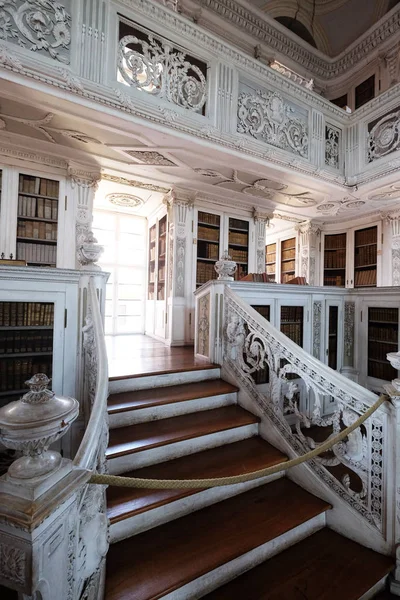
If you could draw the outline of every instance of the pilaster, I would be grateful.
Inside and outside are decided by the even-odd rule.
[[[71,189],[71,194],[74,205],[75,211],[75,268],[79,268],[78,254],[78,250],[84,242],[91,229],[91,225],[93,216],[93,208],[94,196],[98,186],[98,183],[101,177],[100,171],[96,169],[90,170],[74,165],[69,164],[68,172]]]
[[[310,159],[313,164],[323,168],[325,159],[325,122],[324,115],[320,112],[312,109],[312,116],[311,139],[312,143],[310,145]]]
[[[235,132],[236,124],[236,120],[237,90],[238,86],[237,81],[237,72],[231,67],[225,64],[221,63],[218,66],[217,97],[217,106],[216,115],[217,127],[222,131],[229,133]]]
[[[15,204],[18,197],[18,186],[19,176],[18,169],[11,167],[3,169],[2,176],[1,203],[0,236],[0,254],[4,252],[5,258],[9,258],[11,253],[15,258],[16,254],[16,241],[17,219],[17,212]]]
[[[190,270],[191,262],[189,254],[191,247],[188,241],[190,219],[189,216],[192,210],[194,197],[193,193],[184,190],[172,189],[163,199],[168,208],[169,235],[167,252],[168,256],[167,286],[168,308],[168,325],[169,333],[168,337],[171,345],[179,345],[189,340],[190,333],[189,328],[189,302],[191,281],[188,275]],[[182,320],[182,311],[185,316]]]
[[[106,31],[108,19],[108,9],[109,3],[104,0],[96,0],[96,2],[90,2],[87,0],[83,0],[82,5],[81,40],[80,62],[78,70],[80,75],[85,78],[97,83],[101,83],[106,64],[106,42],[107,38]]]
[[[388,283],[393,286],[400,286],[400,211],[395,212],[386,214],[385,217],[386,222],[390,225],[391,233],[391,255],[392,269],[391,267],[392,278],[391,282]]]
[[[319,224],[308,221],[307,222],[301,223],[294,228],[300,232],[300,258],[301,262],[300,267],[300,276],[305,277],[306,281],[309,285],[317,285],[317,261],[319,254],[317,251],[317,246],[320,233],[320,229]]]
[[[264,273],[266,269],[265,263],[266,259],[265,255],[266,243],[266,229],[269,225],[270,221],[273,217],[273,213],[265,213],[261,212],[256,208],[254,208],[253,216],[255,225],[256,253],[256,273]]]

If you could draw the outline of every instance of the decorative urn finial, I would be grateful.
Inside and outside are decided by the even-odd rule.
[[[49,446],[64,435],[68,430],[72,422],[77,418],[79,411],[79,404],[76,399],[69,397],[56,396],[54,392],[47,389],[50,380],[44,373],[38,373],[26,382],[30,389],[21,399],[10,403],[0,409],[0,441],[8,448],[23,452],[23,456],[12,463],[8,470],[7,476],[16,479],[29,479],[46,476],[58,469],[61,465],[62,457],[58,452],[48,450]]]
[[[218,274],[218,280],[227,281],[233,281],[234,277],[233,276],[237,269],[237,263],[232,260],[231,256],[229,256],[228,250],[225,250],[223,254],[218,261],[214,265],[215,270]]]
[[[104,250],[104,247],[98,243],[98,241],[90,229],[86,234],[81,244],[78,248],[77,253],[78,260],[83,270],[101,270],[99,266],[94,264],[99,260],[100,256]]]

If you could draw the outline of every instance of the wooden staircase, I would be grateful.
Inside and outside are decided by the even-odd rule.
[[[106,600],[192,600],[200,598],[211,600],[298,600],[351,600],[372,598],[382,587],[394,562],[345,538],[326,528],[326,513],[330,508],[329,504],[307,492],[281,474],[242,484],[203,490],[159,490],[108,488],[107,496],[111,543],[107,559]],[[237,404],[237,388],[221,380],[218,366],[207,365],[184,371],[110,380],[109,416],[111,429],[107,459],[110,473],[149,478],[174,479],[220,477],[250,472],[284,462],[288,458],[258,435],[259,419]]]

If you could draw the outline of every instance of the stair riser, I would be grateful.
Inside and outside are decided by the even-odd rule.
[[[211,448],[220,446],[249,438],[258,434],[258,423],[226,430],[185,440],[178,442],[114,458],[107,459],[109,474],[120,474],[135,469],[170,460]]]
[[[359,600],[372,600],[378,593],[383,591],[384,590],[386,586],[387,576],[383,578],[378,582],[367,592],[360,597]]]
[[[163,419],[196,412],[218,408],[236,403],[237,397],[237,392],[232,393],[178,402],[146,408],[126,411],[109,415],[109,425],[110,429],[151,421]]]
[[[283,551],[302,540],[311,535],[325,526],[325,513],[324,513],[313,518],[297,527],[261,546],[229,562],[163,597],[163,600],[197,600],[224,584],[275,555]]]
[[[148,389],[189,383],[203,381],[220,378],[220,368],[207,369],[164,374],[130,378],[130,379],[111,380],[109,383],[109,394],[137,390]]]
[[[115,523],[110,525],[110,542],[114,543],[183,516],[201,509],[251,489],[273,481],[283,476],[284,472],[280,472],[271,476],[240,484],[209,489],[203,491],[156,508]]]

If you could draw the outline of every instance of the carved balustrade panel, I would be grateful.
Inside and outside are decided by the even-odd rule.
[[[120,26],[120,39],[118,49],[118,79],[121,83],[145,93],[195,112],[202,114],[207,98],[207,64],[188,54],[185,49],[178,47],[167,40],[141,27],[121,21]]]
[[[341,164],[341,152],[342,134],[341,130],[334,126],[326,123],[325,130],[325,165],[332,168],[339,169]]]
[[[230,290],[225,287],[224,345],[225,359],[228,366],[252,395],[266,414],[278,428],[285,439],[299,455],[304,454],[338,433],[355,422],[371,406],[364,399],[363,393],[353,394],[340,383],[341,377],[327,367],[319,368],[312,357],[299,348],[268,322],[264,322]],[[318,476],[380,532],[384,531],[384,474],[387,460],[384,437],[388,430],[387,415],[383,410],[379,410],[343,441],[333,446],[330,451],[308,462]],[[269,371],[269,388],[266,394],[260,392],[254,384],[253,374],[267,367]],[[327,396],[331,398],[333,411],[325,415],[324,408]],[[305,403],[300,400],[306,394],[309,400]],[[290,425],[286,416],[290,416]]]
[[[372,162],[397,150],[400,148],[400,137],[399,133],[400,119],[400,109],[398,108],[387,113],[383,116],[375,120],[368,124],[367,151],[367,161]]]
[[[70,64],[71,40],[71,16],[72,0],[65,0],[58,2],[51,0],[5,0],[0,3],[0,39],[23,48],[51,58],[64,64]]]
[[[288,101],[279,92],[252,88],[248,85],[240,82],[237,115],[237,131],[255,138],[292,153],[308,158],[309,145],[308,114],[306,110]]]

